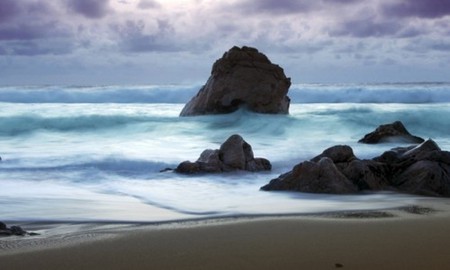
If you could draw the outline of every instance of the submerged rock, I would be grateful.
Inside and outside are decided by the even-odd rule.
[[[290,98],[286,95],[291,84],[290,79],[285,76],[283,69],[279,66],[272,63],[264,54],[260,53],[257,49],[243,46],[242,48],[237,47],[233,47],[214,63],[212,68],[211,75],[206,83],[199,91],[196,96],[189,101],[181,111],[180,116],[188,116],[210,114],[221,114],[235,112],[239,107],[243,106],[249,110],[260,113],[285,114],[289,112]]]
[[[239,170],[243,170],[255,172],[256,171],[271,170],[271,164],[267,159],[261,158],[255,158],[251,146],[239,135],[236,134],[229,137],[220,147],[220,149],[213,150],[209,149],[204,150],[196,162],[185,161],[179,164],[175,171],[175,172],[184,174],[207,173],[218,173]]]
[[[374,144],[378,143],[387,142],[392,142],[415,143],[420,143],[424,142],[424,139],[410,134],[408,130],[405,127],[401,121],[397,121],[389,124],[381,125],[374,131],[365,135],[362,139],[359,140],[360,143]]]
[[[385,152],[380,156],[370,160],[361,160],[355,157],[352,150],[349,146],[335,146],[325,150],[322,154],[308,161],[303,162],[295,166],[292,171],[281,175],[260,189],[265,190],[288,190],[304,192],[341,194],[346,193],[354,193],[360,191],[387,190],[421,195],[450,197],[450,152],[442,151],[434,141],[428,140],[417,146],[396,148]]]

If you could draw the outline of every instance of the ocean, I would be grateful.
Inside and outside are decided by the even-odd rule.
[[[265,192],[258,189],[280,174],[291,170],[294,165],[320,154],[324,149],[337,144],[350,145],[358,158],[372,158],[391,148],[404,145],[397,143],[374,145],[358,144],[358,140],[381,124],[401,120],[412,134],[435,140],[443,150],[450,150],[450,83],[413,83],[407,84],[300,84],[291,86],[289,93],[291,100],[290,115],[264,115],[241,110],[231,114],[190,117],[178,117],[185,103],[198,92],[200,85],[102,86],[0,86],[0,221],[113,221],[156,222],[217,217],[313,213],[346,210],[381,209],[414,204],[421,197],[384,192],[356,195],[335,195],[286,192]],[[239,172],[189,176],[160,171],[166,168],[174,168],[181,162],[187,160],[195,161],[205,148],[217,149],[231,134],[240,134],[253,148],[255,156],[269,159],[274,167],[270,172]]]

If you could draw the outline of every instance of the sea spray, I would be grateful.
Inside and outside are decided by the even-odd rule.
[[[117,103],[121,104],[132,103],[187,103],[198,91],[203,85],[196,84],[192,85],[183,85],[111,86],[0,86],[0,102],[21,103]],[[450,102],[450,83],[386,83],[382,84],[293,84],[288,91],[292,103],[410,103],[443,103]]]
[[[296,164],[320,154],[324,149],[337,144],[350,144],[358,158],[371,158],[400,144],[363,145],[356,142],[380,124],[401,120],[411,133],[426,138],[431,137],[445,150],[450,149],[450,123],[447,119],[450,109],[449,103],[400,104],[396,103],[323,103],[291,104],[290,115],[274,115],[258,114],[240,110],[231,114],[178,118],[183,103],[155,103],[151,100],[147,103],[110,103],[105,91],[119,91],[121,87],[113,86],[104,88],[63,88],[58,90],[77,97],[77,102],[86,102],[85,97],[95,93],[98,103],[71,103],[61,96],[48,103],[52,96],[43,103],[37,98],[53,87],[32,88],[38,94],[29,97],[28,103],[16,103],[11,101],[18,92],[20,87],[1,88],[0,99],[5,100],[5,89],[9,89],[11,102],[2,102],[0,109],[0,154],[3,160],[0,164],[0,200],[3,206],[0,215],[6,220],[126,220],[157,221],[173,219],[233,215],[299,213],[322,211],[386,208],[412,203],[416,198],[402,195],[381,193],[361,196],[338,196],[282,192],[266,193],[258,191],[260,187],[280,174],[288,171]],[[267,157],[273,165],[272,172],[256,173],[239,172],[206,176],[182,176],[169,172],[160,173],[160,169],[173,168],[182,161],[196,159],[205,148],[216,149],[229,135],[238,133],[242,136],[259,156]],[[410,91],[409,86],[393,85],[399,93]],[[135,91],[162,91],[139,86]],[[339,85],[330,96],[339,96],[342,90]],[[435,84],[437,95],[445,85]],[[362,91],[369,91],[366,85],[361,85]],[[292,90],[294,97],[297,90],[295,84]],[[124,87],[124,92],[134,87]]]

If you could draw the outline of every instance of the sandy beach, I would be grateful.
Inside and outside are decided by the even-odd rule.
[[[448,253],[450,246],[450,233],[448,227],[450,223],[450,201],[446,199],[427,200],[419,206],[391,210],[360,212],[349,212],[299,216],[229,218],[198,221],[187,221],[158,224],[29,224],[27,229],[33,228],[42,235],[1,239],[0,269],[338,269],[450,269],[450,260]]]

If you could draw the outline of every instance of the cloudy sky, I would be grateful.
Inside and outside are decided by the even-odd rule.
[[[201,83],[207,80],[213,62],[234,45],[255,46],[272,60],[284,68],[286,73],[295,83],[443,81],[450,81],[450,0],[241,0],[10,0],[0,0],[0,84],[72,84],[81,85],[104,84],[126,84]]]

